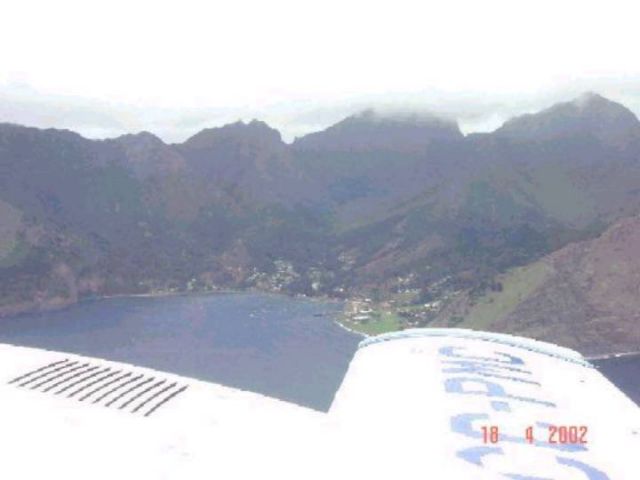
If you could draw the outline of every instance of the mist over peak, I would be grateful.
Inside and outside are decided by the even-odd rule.
[[[539,259],[573,240],[594,235],[594,225],[609,225],[625,216],[640,214],[639,122],[627,108],[596,94],[586,94],[556,104],[537,113],[515,117],[496,131],[478,136],[464,136],[450,114],[443,117],[415,109],[359,109],[325,129],[298,139],[292,144],[283,143],[280,132],[263,121],[237,121],[213,128],[200,128],[215,121],[206,115],[188,127],[197,133],[183,143],[167,144],[148,130],[105,140],[91,140],[69,131],[0,124],[0,192],[0,225],[4,225],[4,257],[4,282],[0,282],[0,314],[37,309],[43,301],[73,303],[84,295],[166,291],[207,291],[218,288],[252,288],[306,295],[365,296],[376,290],[383,298],[413,292],[405,301],[414,302],[402,325],[444,324],[465,314],[423,309],[426,299],[459,297],[462,310],[469,306],[463,300],[504,281],[498,272]],[[574,345],[575,337],[556,324],[547,334],[572,345],[593,348],[592,343]],[[636,321],[617,308],[608,310],[617,326]],[[625,346],[627,340],[608,335],[605,343]],[[607,315],[598,320],[601,329],[612,325]],[[500,328],[506,331],[523,326],[512,321]],[[605,291],[605,297],[623,295],[616,288]]]
[[[508,121],[495,132],[498,136],[519,140],[546,140],[555,138],[580,136],[589,135],[604,143],[622,147],[633,141],[640,139],[640,122],[634,114],[627,108],[619,103],[610,100],[596,93],[588,92],[570,101],[558,103],[537,113],[518,116]]]
[[[368,109],[350,116],[322,131],[310,134],[296,139],[293,144],[296,149],[303,150],[347,151],[393,150],[403,152],[418,152],[422,151],[434,142],[443,141],[454,141],[463,138],[462,134],[456,122],[440,118],[434,115],[414,112],[398,112],[386,111],[382,112],[372,109]]]
[[[445,115],[423,110],[395,107],[386,107],[384,108],[367,108],[345,118],[345,120],[350,119],[371,123],[421,125],[448,124],[455,125],[456,121]]]
[[[579,108],[588,108],[598,104],[602,105],[607,104],[612,102],[606,98],[598,93],[593,91],[586,91],[577,97],[571,102]]]

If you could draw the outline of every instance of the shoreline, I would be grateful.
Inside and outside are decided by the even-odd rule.
[[[635,356],[640,356],[640,351],[629,351],[625,352],[620,352],[616,353],[602,354],[591,356],[585,356],[586,361],[610,360],[610,359],[623,358]]]
[[[202,292],[159,292],[153,293],[127,294],[125,293],[121,294],[101,295],[86,297],[77,302],[100,300],[123,298],[159,298],[183,296],[210,295],[219,293],[223,294],[242,293],[242,291],[228,290],[214,290],[216,291]]]
[[[140,293],[95,294],[74,298],[53,297],[39,302],[33,302],[3,306],[0,310],[0,321],[5,318],[64,310],[83,303],[106,300],[116,299],[139,298],[155,299],[176,297],[226,295],[233,294],[254,294],[278,296],[294,299],[304,300],[312,302],[332,304],[343,304],[346,300],[323,296],[313,297],[300,294],[295,294],[250,288],[244,289],[221,289],[202,291],[175,291]],[[4,314],[2,308],[7,309]]]
[[[370,337],[373,336],[365,333],[348,327],[338,319],[334,319],[333,321],[337,326],[346,331],[352,334],[354,334],[362,337],[365,339]]]
[[[301,299],[313,302],[318,302],[335,304],[344,302],[344,300],[337,299],[330,297],[322,296],[314,297],[297,294],[291,294],[284,292],[276,292],[265,290],[261,290],[253,288],[243,289],[233,289],[221,289],[206,291],[187,291],[126,294],[99,295],[82,298],[77,303],[88,301],[123,298],[158,298],[186,296],[209,296],[221,294],[256,294],[278,296],[294,299]]]
[[[626,351],[592,355],[581,354],[586,361],[590,362],[623,358],[638,356],[640,356],[640,349],[635,351]],[[336,318],[334,321],[339,327],[348,332],[354,334],[361,336],[364,339],[376,336],[377,334],[369,334],[348,326],[339,319]]]
[[[29,305],[23,310],[19,309],[6,315],[0,315],[0,321],[4,318],[62,310],[87,302],[115,299],[138,298],[161,298],[239,294],[257,294],[279,296],[295,299],[302,299],[313,302],[320,302],[332,304],[347,303],[351,299],[338,299],[325,296],[312,297],[303,295],[250,288],[246,289],[219,289],[208,291],[184,291],[140,293],[120,293],[116,294],[87,296],[72,302],[68,299],[52,298],[50,303],[45,302],[35,305]],[[322,316],[330,316],[333,323],[346,332],[365,339],[376,335],[364,332],[350,326],[343,321],[339,312],[324,312]],[[592,355],[583,355],[584,359],[590,362],[640,356],[640,350],[632,351],[615,352]]]

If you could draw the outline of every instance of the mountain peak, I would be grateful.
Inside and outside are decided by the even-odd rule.
[[[136,133],[125,134],[112,139],[114,141],[123,145],[148,145],[146,146],[166,145],[159,137],[152,133],[147,131],[143,131]]]
[[[176,145],[176,149],[183,155],[192,171],[198,176],[211,179],[224,178],[228,184],[242,185],[251,190],[249,185],[258,184],[274,171],[278,171],[285,165],[287,158],[287,146],[282,140],[280,132],[262,121],[253,120],[247,123],[239,121],[215,128],[205,129],[196,134],[180,145]]]
[[[603,105],[613,103],[601,95],[595,92],[591,91],[587,91],[582,94],[576,98],[571,102],[579,108],[584,109],[599,105]]]
[[[112,142],[120,147],[129,165],[137,176],[144,178],[158,172],[162,173],[178,171],[184,167],[184,161],[176,151],[170,146],[166,144],[157,136],[147,131],[143,131],[135,134],[125,134],[105,142]]]
[[[358,152],[376,150],[390,150],[402,152],[420,152],[435,141],[454,141],[463,138],[457,123],[428,114],[408,113],[384,114],[372,109],[368,109],[350,116],[322,131],[313,133],[296,139],[294,146],[299,150],[322,151],[353,151]]]
[[[511,119],[495,132],[497,136],[520,140],[543,140],[580,135],[589,135],[608,145],[619,147],[625,147],[631,140],[640,139],[640,122],[632,112],[622,105],[593,92],[587,92],[569,102],[559,103],[537,113],[524,115]]]
[[[226,143],[251,144],[259,146],[268,146],[279,145],[283,143],[280,132],[262,121],[254,119],[247,123],[240,120],[220,127],[208,128],[201,131],[194,135],[184,142],[184,147],[198,149],[209,148],[221,143]]]

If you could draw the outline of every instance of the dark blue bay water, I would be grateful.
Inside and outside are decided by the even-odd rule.
[[[332,321],[342,305],[263,294],[226,293],[206,296],[184,296],[157,298],[115,298],[83,302],[65,310],[7,318],[0,321],[0,342],[75,353],[153,368],[261,393],[321,410],[327,410],[340,384],[361,337],[348,333]]]
[[[640,354],[616,358],[612,358],[594,361],[595,366],[621,390],[634,401],[640,407]]]
[[[149,367],[265,394],[321,410],[327,410],[361,338],[337,326],[333,320],[342,305],[264,294],[226,293],[206,296],[184,296],[157,298],[116,298],[83,302],[62,311],[25,315],[0,320],[0,342],[76,353]],[[640,405],[640,355],[594,361],[601,372]]]

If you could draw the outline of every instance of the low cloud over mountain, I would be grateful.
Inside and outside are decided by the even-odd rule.
[[[261,121],[239,122],[202,130],[181,143],[170,144],[151,133],[130,134],[107,140],[90,140],[70,131],[0,124],[0,313],[8,313],[63,305],[89,294],[182,291],[253,287],[273,291],[342,297],[365,295],[383,300],[402,295],[418,305],[435,299],[452,306],[466,295],[482,295],[512,268],[530,264],[571,243],[595,237],[621,218],[640,214],[640,128],[635,114],[620,104],[591,93],[536,113],[514,118],[492,133],[463,135],[455,121],[435,115],[382,114],[369,111],[349,116],[325,130],[300,137],[292,145],[283,141],[280,132]],[[411,323],[450,322],[441,313],[419,317]],[[499,328],[508,331],[522,326],[507,316]],[[530,329],[531,334],[552,335],[562,327],[553,325],[547,330]],[[624,344],[618,334],[603,337],[612,346]]]

